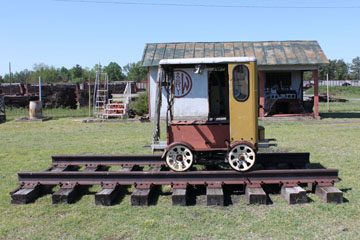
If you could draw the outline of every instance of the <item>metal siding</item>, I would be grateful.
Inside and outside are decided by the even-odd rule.
[[[234,57],[234,48],[233,43],[224,43],[224,51],[225,57]]]
[[[308,59],[306,55],[303,50],[301,43],[302,42],[292,42],[291,45],[295,54],[297,57],[299,61],[297,64],[304,64],[309,63]]]
[[[287,64],[297,64],[299,61],[293,50],[290,42],[284,42],[282,43],[285,53],[285,54],[287,58]]]
[[[313,46],[314,49],[316,49],[317,55],[320,63],[329,63],[329,61],[323,51],[320,47],[318,43],[316,41]]]
[[[235,57],[241,57],[245,56],[244,52],[243,45],[241,42],[236,42],[235,41],[234,46]]]
[[[184,58],[185,44],[183,43],[179,43],[177,44],[176,45],[175,54],[174,58]]]
[[[281,42],[273,42],[273,47],[277,61],[278,64],[287,64],[287,58],[283,48]]]
[[[328,60],[319,45],[317,41],[278,41],[274,42],[235,42],[199,43],[192,42],[186,43],[180,43],[146,44],[142,60],[142,66],[157,66],[161,59],[183,58],[222,57],[240,57],[244,56],[257,57],[259,66],[274,65],[310,65],[315,64],[328,63]]]
[[[152,66],[152,63],[156,48],[156,45],[158,44],[147,44],[146,52],[143,63],[143,66]]]
[[[264,42],[263,47],[264,45],[264,50],[268,66],[269,65],[273,65],[277,64],[277,61],[276,56],[274,51],[273,46],[271,42]]]
[[[255,57],[254,49],[253,48],[253,44],[249,42],[246,42],[243,44],[244,48],[245,56],[251,57]]]
[[[185,45],[185,49],[184,58],[194,58],[194,52],[195,44],[193,43],[186,43]]]
[[[215,43],[215,57],[222,57],[224,56],[223,51],[223,43]]]
[[[265,54],[264,53],[263,44],[259,42],[255,42],[257,43],[254,43],[254,48],[256,57],[258,61],[257,63],[260,64],[265,64],[266,62]]]
[[[196,43],[195,46],[195,58],[201,58],[205,57],[204,43]]]
[[[215,56],[214,52],[215,54],[215,49],[214,51],[215,46],[214,45],[216,44],[212,43],[205,43],[205,57],[213,57]]]
[[[157,46],[154,56],[152,64],[156,64],[158,65],[161,59],[163,59],[165,52],[166,44],[157,44]]]
[[[177,45],[173,44],[168,44],[167,43],[165,52],[164,57],[164,59],[173,59],[175,54],[175,46]]]

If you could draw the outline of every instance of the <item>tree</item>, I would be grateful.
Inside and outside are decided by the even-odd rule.
[[[335,79],[338,80],[343,80],[347,79],[348,75],[349,68],[347,64],[341,59],[339,60],[337,60],[335,64],[336,71],[335,72]]]
[[[353,79],[360,79],[360,58],[359,56],[357,57],[353,59],[352,58],[352,63],[350,67],[351,71],[352,71]]]
[[[124,66],[124,71],[125,71],[127,75],[127,79],[129,80],[139,82],[137,81],[146,80],[147,78],[147,68],[141,66],[141,62],[140,61],[136,63],[130,63]]]
[[[113,81],[120,81],[125,79],[125,75],[122,73],[122,69],[118,64],[114,62],[111,62],[108,64],[109,65],[104,67],[104,73],[105,71],[108,75],[108,79],[110,82]]]
[[[63,82],[70,82],[71,78],[71,76],[70,72],[67,68],[63,67],[62,67],[59,72],[59,80]]]
[[[0,83],[3,83],[4,81],[3,77],[0,75]]]
[[[14,75],[14,79],[16,79],[16,82],[23,83],[21,84],[26,84],[28,81],[31,74],[31,73],[32,72],[27,69],[24,70],[19,72],[16,72]]]

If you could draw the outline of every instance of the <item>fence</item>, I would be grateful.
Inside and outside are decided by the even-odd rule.
[[[329,86],[351,86],[360,87],[360,80],[329,80]],[[314,81],[312,80],[304,80],[303,82],[303,86],[309,86],[309,84],[313,85],[314,83]],[[319,80],[319,86],[326,86],[327,84],[327,80]]]

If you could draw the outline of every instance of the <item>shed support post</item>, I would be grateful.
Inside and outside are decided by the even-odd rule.
[[[265,78],[264,71],[259,71],[259,84],[260,96],[260,100],[259,104],[263,107],[259,108],[259,117],[264,117],[265,98],[264,93],[265,82]]]
[[[314,81],[314,117],[319,117],[319,112],[318,107],[319,103],[318,86],[319,79],[318,76],[318,70],[313,70],[312,73],[313,73]]]

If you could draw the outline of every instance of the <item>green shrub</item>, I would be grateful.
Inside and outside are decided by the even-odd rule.
[[[140,93],[138,98],[134,101],[131,102],[130,106],[130,110],[134,110],[135,111],[137,115],[143,115],[148,113],[148,93],[147,91],[143,93]]]

